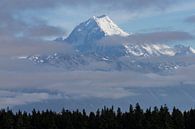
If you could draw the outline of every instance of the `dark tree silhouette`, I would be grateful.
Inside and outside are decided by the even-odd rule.
[[[131,104],[128,112],[122,112],[120,108],[114,109],[114,107],[109,108],[105,107],[103,109],[99,109],[95,112],[86,112],[85,110],[79,111],[80,110],[72,111],[62,109],[62,111],[58,113],[50,110],[42,111],[36,111],[34,108],[31,113],[23,112],[19,111],[13,113],[9,108],[6,110],[4,109],[0,110],[0,129],[195,129],[195,108],[188,111],[182,112],[178,109],[174,107],[171,113],[166,105],[159,107],[161,108],[154,107],[153,109],[149,108],[144,111],[137,103],[134,108]]]

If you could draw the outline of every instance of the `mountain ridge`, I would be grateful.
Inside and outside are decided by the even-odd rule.
[[[121,56],[134,56],[138,57],[151,56],[172,56],[185,54],[195,54],[195,50],[191,47],[185,47],[187,46],[180,47],[174,46],[176,47],[171,47],[165,44],[153,43],[141,43],[137,44],[132,41],[118,41],[123,43],[118,45],[118,50],[116,46],[110,46],[112,47],[102,45],[98,43],[100,41],[105,38],[115,36],[119,36],[123,38],[132,36],[132,33],[130,34],[124,31],[120,28],[106,15],[102,15],[100,16],[94,16],[76,26],[67,38],[63,40],[57,40],[63,42],[67,42],[71,44],[77,48],[80,51],[84,53],[94,53],[102,55],[104,53],[105,53],[105,57],[107,53],[109,57],[109,52],[113,52],[112,53],[116,52],[116,56],[120,55]],[[111,50],[109,49],[114,49],[115,50]],[[104,51],[107,50],[108,52]],[[112,42],[112,40],[109,41]]]
[[[125,40],[134,35],[129,34],[121,29],[106,15],[101,16],[92,17],[75,27],[68,37],[65,39],[59,37],[56,41],[67,43],[71,44],[74,48],[74,52],[68,55],[56,52],[56,53],[48,55],[32,55],[25,58],[36,64],[44,64],[51,65],[57,67],[62,67],[66,70],[87,70],[98,71],[129,70],[139,72],[165,73],[170,72],[176,70],[181,67],[189,66],[190,65],[195,64],[195,62],[185,62],[184,58],[190,55],[195,56],[195,50],[191,46],[187,47],[183,45],[176,45],[175,47],[171,47],[165,44],[153,43],[137,43],[130,40]],[[103,44],[100,42],[106,39],[109,39],[105,42],[109,44]],[[119,36],[119,39],[114,39],[115,36]],[[115,41],[117,43],[111,43]]]

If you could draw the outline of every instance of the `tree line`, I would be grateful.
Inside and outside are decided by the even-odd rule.
[[[116,111],[113,107],[109,108],[105,107],[101,109],[99,109],[95,112],[88,112],[87,114],[85,110],[79,111],[80,110],[72,111],[66,110],[64,109],[60,112],[55,112],[51,110],[37,111],[34,108],[31,113],[24,112],[18,111],[19,112],[14,112],[9,109],[0,109],[0,129],[191,129],[195,128],[195,109],[190,109],[192,110],[182,112],[175,107],[170,111],[166,105],[162,106],[159,108],[155,107],[153,108],[149,108],[145,110],[142,109],[138,103],[133,107],[131,104],[129,107],[129,111],[122,112],[120,108],[116,109]]]

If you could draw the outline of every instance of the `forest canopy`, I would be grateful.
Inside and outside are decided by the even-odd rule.
[[[170,111],[166,105],[159,107],[149,108],[145,110],[142,109],[138,103],[134,106],[130,105],[128,110],[130,111],[122,112],[120,108],[114,109],[114,107],[109,108],[105,107],[101,109],[99,109],[95,112],[87,112],[83,109],[82,111],[76,110],[77,111],[72,111],[64,109],[60,112],[55,112],[51,110],[37,111],[34,109],[30,113],[18,111],[19,112],[14,112],[8,108],[9,109],[0,109],[0,129],[190,129],[195,128],[195,109],[190,109],[192,110],[182,112],[175,107]]]

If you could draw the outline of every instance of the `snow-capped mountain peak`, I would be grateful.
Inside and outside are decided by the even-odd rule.
[[[56,53],[48,55],[35,55],[24,57],[20,57],[17,59],[27,59],[37,64],[47,64],[52,65],[58,67],[62,67],[68,70],[101,70],[105,71],[120,70],[131,70],[140,72],[144,72],[164,73],[176,70],[180,67],[188,66],[195,63],[191,62],[184,62],[183,57],[191,56],[195,54],[195,49],[187,46],[182,45],[170,46],[166,44],[158,43],[147,43],[142,41],[136,42],[130,38],[134,35],[130,35],[121,29],[106,15],[101,16],[94,16],[83,22],[77,26],[75,28],[71,33],[67,39],[60,38],[55,41],[64,41],[72,44],[73,48],[73,52],[70,54]],[[183,58],[173,58],[181,56]],[[102,45],[101,41],[105,42]]]
[[[115,35],[122,36],[128,36],[129,34],[118,27],[108,16],[104,15],[100,16],[94,16],[87,20],[88,21],[83,22],[77,26],[76,27],[71,33],[68,37],[66,41],[73,43],[77,45],[92,43],[93,42],[103,38],[107,36],[111,36]]]
[[[119,35],[120,36],[128,36],[129,34],[118,27],[108,16],[104,15],[100,16],[96,16],[98,17],[93,16],[93,18],[97,24],[105,34],[107,36]]]

